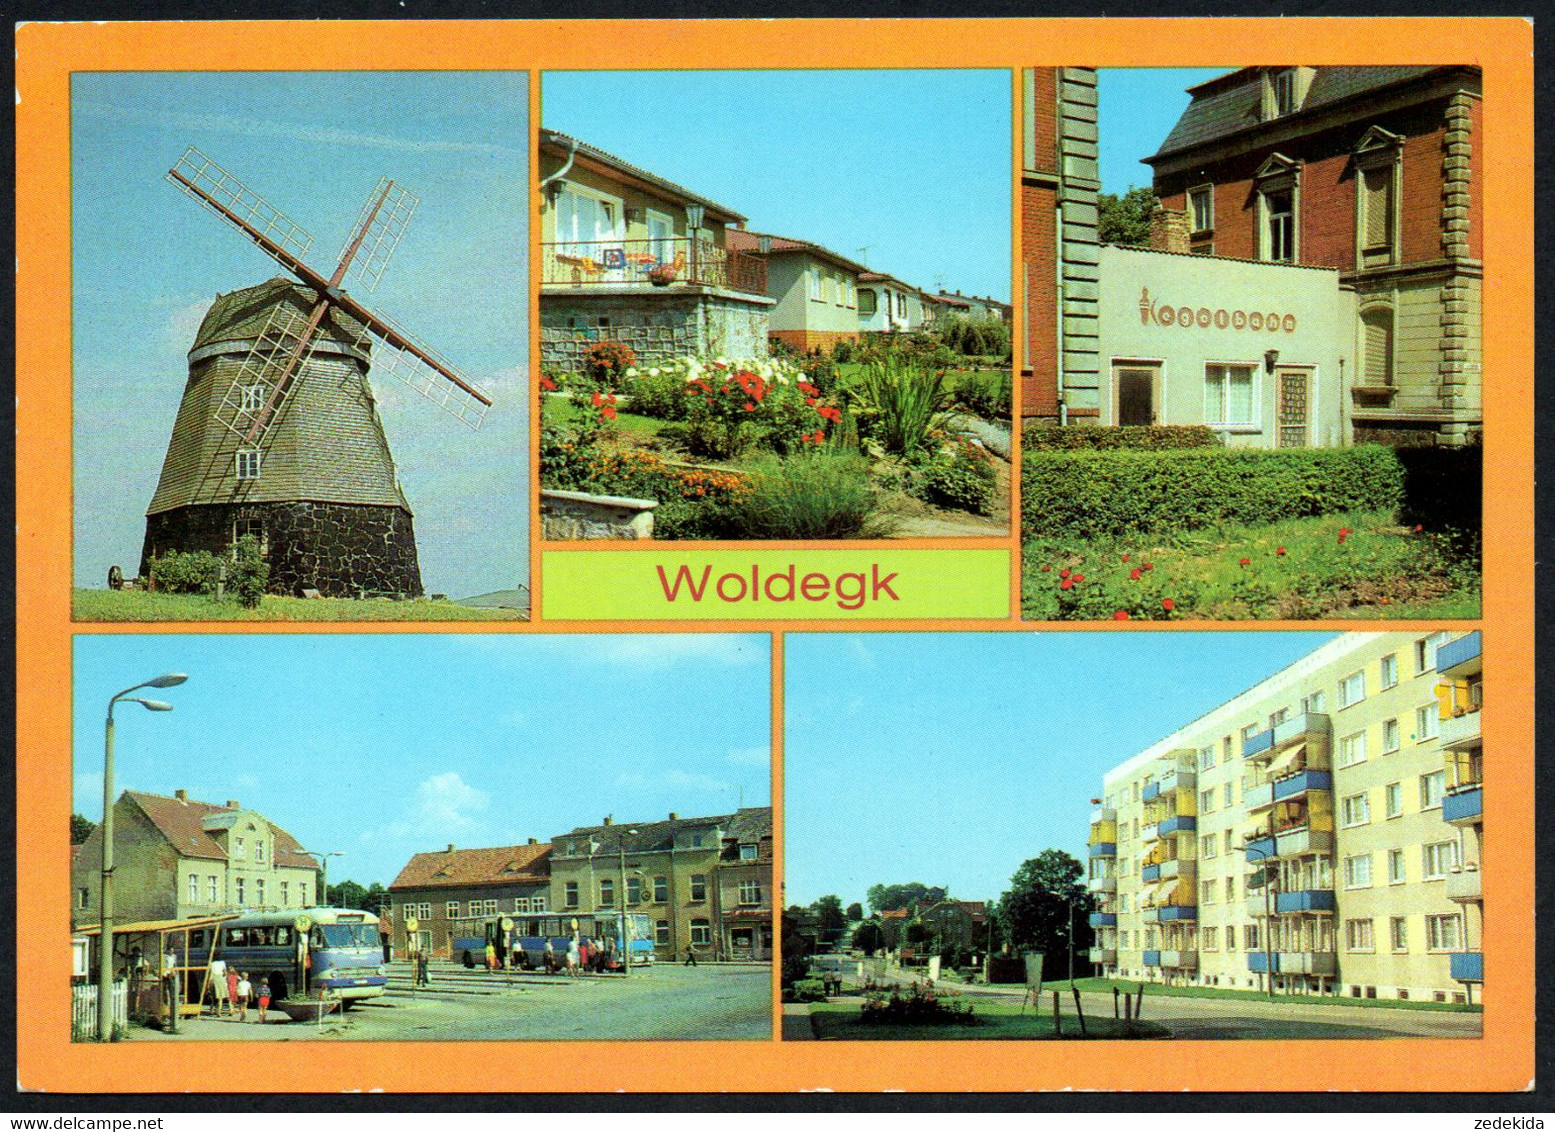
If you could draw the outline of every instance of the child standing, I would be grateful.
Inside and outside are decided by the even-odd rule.
[[[258,988],[258,1022],[262,1025],[266,1023],[267,1010],[271,1000],[271,991],[267,976],[261,976]]]
[[[244,971],[240,978],[237,987],[236,1001],[238,1010],[238,1022],[246,1022],[247,1009],[253,988],[248,973]]]

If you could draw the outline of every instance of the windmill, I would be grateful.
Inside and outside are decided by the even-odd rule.
[[[420,201],[386,177],[369,196],[328,277],[306,264],[313,237],[192,146],[168,173],[167,179],[251,240],[291,275],[218,296],[206,314],[189,354],[189,373],[157,489],[149,507],[140,573],[147,574],[151,558],[171,550],[228,553],[246,533],[256,536],[270,566],[269,591],[294,594],[310,588],[326,596],[420,595],[422,591],[410,509],[400,487],[368,377],[369,367],[391,373],[473,429],[478,429],[492,400],[443,358],[385,315],[369,308],[341,288],[348,274],[373,291]]]

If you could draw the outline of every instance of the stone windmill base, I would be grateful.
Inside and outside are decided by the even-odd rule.
[[[193,505],[149,515],[139,574],[147,577],[151,558],[171,550],[186,552],[203,550],[220,555],[230,554],[237,539],[245,534],[255,534],[270,568],[267,593],[297,597],[310,588],[327,597],[397,596],[418,598],[423,594],[411,514],[399,507],[303,501]]]

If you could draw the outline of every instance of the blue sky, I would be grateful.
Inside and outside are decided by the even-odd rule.
[[[423,578],[428,590],[462,596],[510,587],[527,577],[527,305],[526,298],[527,76],[522,73],[122,73],[74,75],[72,87],[75,440],[75,583],[101,587],[112,563],[132,573],[138,563],[145,521],[187,374],[186,353],[211,298],[279,275],[275,262],[163,179],[166,172],[192,143],[316,237],[309,261],[328,275],[360,207],[384,174],[421,196],[421,203],[376,292],[355,292],[421,337],[492,394],[496,403],[480,433],[472,432],[387,374],[372,380],[403,487],[415,515]]]
[[[128,788],[168,796],[181,787],[201,801],[238,800],[291,831],[306,848],[345,853],[329,863],[332,877],[388,884],[415,851],[524,843],[599,822],[607,814],[630,821],[725,813],[770,802],[770,651],[765,635],[230,634],[226,635],[86,635],[75,638],[74,809],[95,821],[101,818],[103,715],[108,698],[127,686],[167,671],[186,672],[187,684],[140,694],[174,703],[172,713],[152,713],[132,703],[117,707],[116,794]]]
[[[944,288],[1010,300],[1011,73],[1007,70],[865,71],[553,72],[542,75],[542,123],[652,171],[747,216],[752,229],[812,241],[925,289]]]
[[[1098,113],[1101,190],[1121,196],[1133,185],[1148,186],[1151,182],[1151,168],[1140,161],[1156,152],[1190,101],[1186,88],[1227,72],[1229,68],[1164,69],[1148,68],[1123,69],[1107,68],[1098,70]]]
[[[869,885],[917,880],[967,899],[996,899],[1022,862],[1053,846],[1084,860],[1090,808],[1107,770],[1333,638],[1335,634],[1250,631],[1145,633],[1044,631],[1031,633],[857,634],[790,634],[785,645],[785,901],[804,905],[829,892],[862,903]]]

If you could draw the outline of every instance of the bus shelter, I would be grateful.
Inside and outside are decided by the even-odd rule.
[[[115,981],[127,981],[128,1015],[133,1020],[176,1028],[179,1017],[198,1017],[209,988],[210,960],[218,957],[214,948],[202,964],[186,966],[183,957],[191,954],[190,934],[235,918],[237,912],[193,919],[146,921],[114,925],[111,943]],[[76,934],[87,937],[92,951],[90,970],[97,971],[101,926],[83,928]]]

